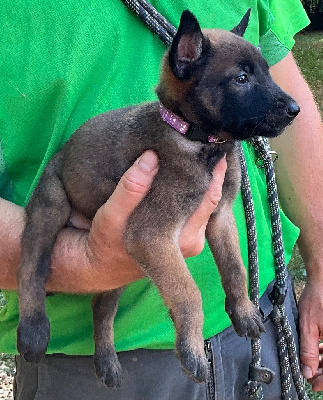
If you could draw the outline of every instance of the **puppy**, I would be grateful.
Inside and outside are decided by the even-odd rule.
[[[256,338],[264,330],[261,317],[249,299],[246,284],[246,273],[241,259],[237,232],[232,212],[232,205],[240,185],[240,170],[235,142],[257,136],[273,137],[280,134],[299,112],[297,104],[272,81],[267,64],[256,47],[242,38],[249,21],[250,9],[238,25],[230,32],[219,30],[202,31],[196,18],[188,11],[183,12],[178,31],[164,58],[160,82],[157,88],[158,101],[104,113],[84,123],[48,164],[26,208],[26,224],[22,239],[22,256],[18,271],[18,287],[20,318],[18,329],[18,350],[27,361],[37,362],[45,354],[49,339],[49,322],[45,312],[45,283],[49,273],[51,253],[58,233],[66,224],[73,209],[92,220],[98,209],[111,195],[122,175],[145,150],[152,149],[157,153],[159,160],[159,171],[148,194],[129,218],[124,236],[127,251],[158,288],[169,310],[176,329],[176,353],[185,372],[197,382],[205,381],[208,374],[202,335],[203,317],[200,293],[189,272],[179,248],[178,239],[182,228],[197,208],[210,183],[214,166],[226,154],[228,166],[223,187],[222,199],[208,222],[206,236],[219,270],[226,295],[225,308],[238,335]],[[95,364],[98,377],[109,387],[120,386],[121,368],[113,344],[113,322],[122,288],[96,295],[93,307],[95,350]]]

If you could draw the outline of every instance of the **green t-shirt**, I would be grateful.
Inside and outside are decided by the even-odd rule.
[[[0,80],[1,109],[0,114],[0,194],[20,205],[25,205],[46,163],[82,123],[93,116],[108,110],[156,99],[154,89],[158,81],[161,57],[166,47],[120,0],[54,0],[35,1],[29,0],[2,1],[1,23],[2,35],[0,46],[2,69]],[[238,23],[248,7],[252,7],[251,19],[245,37],[256,45],[261,44],[262,52],[270,64],[276,63],[286,55],[293,45],[293,35],[309,23],[299,0],[280,1],[276,0],[225,1],[193,0],[170,2],[166,0],[156,0],[151,2],[174,26],[178,25],[182,10],[189,8],[198,18],[202,27],[230,29]],[[139,348],[173,348],[175,333],[168,312],[155,286],[146,278],[128,286],[121,299],[115,322],[115,339],[117,351]],[[91,295],[56,294],[47,298],[47,310],[51,323],[51,340],[48,351],[70,354],[93,354]],[[224,294],[216,268],[207,245],[201,255],[187,260],[187,264],[202,294],[205,319],[204,332],[206,338],[221,331],[231,324],[224,310]],[[264,171],[256,167],[254,152],[249,144],[244,144],[256,213],[260,270],[260,289],[262,293],[274,276],[271,236]],[[6,292],[7,305],[0,311],[0,352],[16,353],[16,328],[18,319],[17,296],[15,292]],[[239,194],[233,206],[240,237],[242,258],[248,269],[246,230],[242,200]],[[288,261],[299,231],[282,213],[282,220],[286,258]]]

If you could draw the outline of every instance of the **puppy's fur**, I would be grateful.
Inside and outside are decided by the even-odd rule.
[[[160,118],[158,102],[112,111],[98,116],[83,124],[48,164],[26,209],[27,218],[22,240],[22,256],[18,274],[20,320],[18,330],[18,349],[27,361],[38,361],[45,353],[49,340],[49,322],[45,312],[45,284],[50,268],[50,258],[58,232],[67,224],[72,208],[91,220],[100,206],[108,199],[122,175],[145,150],[152,149],[158,154],[160,168],[149,193],[129,218],[124,237],[127,250],[157,286],[170,312],[177,332],[176,353],[186,373],[198,382],[205,381],[208,373],[202,334],[203,317],[200,293],[188,271],[178,244],[180,231],[200,203],[209,185],[215,164],[226,154],[228,167],[223,186],[222,198],[207,226],[207,239],[219,269],[226,296],[226,310],[238,335],[258,338],[263,330],[261,317],[248,298],[245,269],[240,256],[238,237],[232,212],[232,205],[240,184],[240,171],[235,142],[255,136],[277,136],[290,123],[299,111],[297,104],[272,81],[267,64],[256,47],[242,39],[249,17],[250,9],[240,23],[230,32],[219,30],[202,31],[195,17],[188,10],[183,13],[177,35],[165,57],[157,94],[162,104],[191,125],[189,138],[179,133]],[[98,376],[109,386],[114,387],[120,384],[121,369],[113,344],[113,322],[121,289],[97,295],[93,308],[94,317],[95,363]],[[208,143],[209,134],[226,140],[222,143]]]

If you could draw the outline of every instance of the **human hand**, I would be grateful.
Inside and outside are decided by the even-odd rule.
[[[147,193],[158,170],[158,163],[157,156],[151,151],[147,151],[123,176],[114,192],[107,202],[100,208],[93,219],[92,224],[76,215],[72,216],[71,221],[75,227],[83,229],[91,228],[89,234],[84,236],[87,261],[98,271],[102,271],[100,282],[101,286],[108,285],[105,290],[124,285],[142,277],[143,273],[127,253],[123,241],[123,233],[130,215]],[[226,162],[225,158],[219,162],[214,171],[214,176],[201,204],[184,228],[180,237],[180,248],[185,258],[199,254],[203,248],[205,239],[205,229],[209,218],[221,198],[223,181],[226,169]],[[109,277],[109,282],[104,282],[103,272]],[[90,279],[94,278],[93,268]],[[88,281],[89,291],[91,286]]]
[[[314,281],[308,280],[301,296],[298,307],[299,307],[300,323],[300,353],[303,375],[312,386],[314,392],[323,390],[323,371],[322,373],[323,363],[322,357],[323,351],[323,344],[319,344],[319,340],[323,340],[323,291],[322,289],[323,283],[319,281]]]
[[[137,170],[128,170],[121,180],[115,191],[108,201],[98,212],[93,221],[93,228],[90,233],[89,242],[90,247],[94,245],[91,241],[97,242],[97,225],[102,223],[101,218],[105,221],[105,226],[113,226],[113,232],[117,232],[122,235],[128,218],[133,210],[139,203],[143,199],[149,188],[153,178],[157,172],[157,159],[153,152],[146,152],[145,157],[147,157],[150,164],[152,175],[146,173],[142,174],[136,167],[136,163],[133,167]],[[187,258],[199,254],[202,250],[204,246],[205,236],[205,230],[210,216],[217,206],[221,198],[222,192],[222,187],[227,165],[225,157],[217,164],[214,170],[213,177],[208,190],[205,194],[200,205],[184,227],[180,236],[180,246],[183,256]],[[98,240],[105,242],[107,238],[102,237],[102,231],[99,227],[100,237],[98,234]],[[137,162],[137,167],[142,164]]]

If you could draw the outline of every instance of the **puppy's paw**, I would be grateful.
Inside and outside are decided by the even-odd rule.
[[[209,372],[209,368],[205,353],[202,347],[201,350],[196,350],[191,347],[187,339],[185,337],[184,339],[178,338],[176,346],[176,357],[180,360],[183,371],[194,381],[198,383],[206,382]],[[202,343],[203,345],[203,338]]]
[[[105,349],[101,348],[96,348],[94,359],[96,373],[98,377],[107,387],[112,388],[116,388],[120,387],[121,383],[122,373],[122,369],[116,353],[114,348]]]
[[[18,351],[23,357],[27,362],[36,363],[40,361],[45,355],[50,338],[50,326],[49,321],[47,317],[44,313],[38,313],[33,316],[24,317],[20,318],[20,320],[17,331],[17,347]]]
[[[262,317],[260,313],[250,300],[245,304],[239,304],[239,306],[231,306],[226,303],[226,310],[231,320],[236,333],[240,336],[243,336],[251,338],[259,338],[264,331],[265,333],[265,328],[263,324]]]

